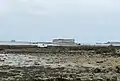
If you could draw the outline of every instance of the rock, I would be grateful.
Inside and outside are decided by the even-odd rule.
[[[98,61],[95,63],[103,63],[105,61]]]
[[[100,73],[101,71],[101,69],[97,68],[95,68],[94,71],[94,73]]]
[[[120,65],[117,65],[116,68],[116,72],[119,73],[120,73]]]

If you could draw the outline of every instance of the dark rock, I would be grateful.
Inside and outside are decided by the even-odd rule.
[[[101,69],[97,68],[95,68],[94,71],[94,73],[100,73],[101,71]]]
[[[116,66],[116,72],[119,73],[120,73],[120,65]]]
[[[105,61],[98,61],[95,63],[103,63]]]

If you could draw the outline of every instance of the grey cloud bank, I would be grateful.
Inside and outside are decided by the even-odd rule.
[[[120,1],[118,0],[0,0],[0,27],[1,27],[0,34],[0,40],[9,40],[13,39],[18,40],[27,40],[44,41],[51,40],[54,38],[75,38],[80,42],[92,42],[111,41],[120,41],[119,35],[120,23],[119,24],[120,18]]]

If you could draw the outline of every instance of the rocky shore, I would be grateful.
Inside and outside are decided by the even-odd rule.
[[[41,53],[36,53],[32,54],[0,54],[0,81],[119,81],[120,79],[120,58],[119,56],[111,55],[93,54],[82,54],[76,53],[78,54],[59,53],[53,53],[49,54]]]

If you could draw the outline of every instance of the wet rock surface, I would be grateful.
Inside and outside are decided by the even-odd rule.
[[[0,60],[1,58],[0,65],[0,81],[119,81],[120,79],[120,57],[115,57],[110,55],[106,56],[106,55],[104,56],[99,54],[93,55],[87,54],[83,55],[79,54],[59,54],[61,53],[55,54],[47,54],[41,53],[39,54],[0,54]]]

